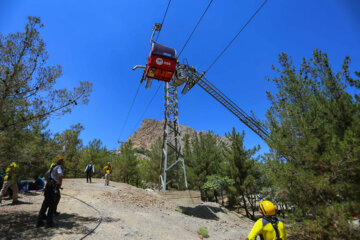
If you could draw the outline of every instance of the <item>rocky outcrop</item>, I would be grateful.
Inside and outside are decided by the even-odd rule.
[[[134,148],[140,149],[151,150],[152,147],[160,137],[161,141],[163,138],[164,120],[159,121],[152,119],[144,119],[139,129],[130,136],[128,140],[131,140]],[[188,135],[191,142],[196,137],[201,133],[206,133],[206,131],[197,131],[190,127],[182,125],[180,125],[181,136],[183,142],[184,136]],[[227,138],[216,135],[219,143],[223,143],[227,146],[230,146],[230,142]]]

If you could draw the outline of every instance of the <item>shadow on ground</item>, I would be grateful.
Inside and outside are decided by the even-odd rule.
[[[221,212],[223,212],[222,208],[209,206],[203,205],[199,205],[195,207],[186,207],[180,206],[178,207],[178,211],[186,215],[204,219],[211,220],[219,220],[219,219],[216,215],[216,213]]]
[[[17,212],[9,214],[1,213],[0,211],[0,239],[47,239],[59,234],[77,234],[84,235],[94,228],[100,218],[96,217],[87,217],[81,216],[77,214],[69,214],[65,213],[61,214],[55,218],[58,228],[46,228],[44,227],[36,228],[37,216],[38,212]],[[106,218],[106,222],[115,222],[121,219]]]

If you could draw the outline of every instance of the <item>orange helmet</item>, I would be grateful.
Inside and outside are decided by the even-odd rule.
[[[262,200],[264,201],[260,201],[260,208],[264,216],[268,217],[273,216],[276,214],[276,210],[275,205],[271,202],[267,200]]]

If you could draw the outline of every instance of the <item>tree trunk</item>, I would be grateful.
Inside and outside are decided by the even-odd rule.
[[[248,210],[247,207],[245,196],[243,192],[241,193],[242,197],[244,206],[246,213],[246,215],[249,219],[250,217],[250,215]]]

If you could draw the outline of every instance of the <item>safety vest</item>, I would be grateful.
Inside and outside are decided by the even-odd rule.
[[[16,178],[16,173],[19,166],[16,163],[12,163],[6,170],[6,174],[4,178],[4,181],[13,180],[17,179]]]
[[[112,170],[112,167],[110,166],[105,166],[104,169],[106,172],[106,174],[111,174]]]

